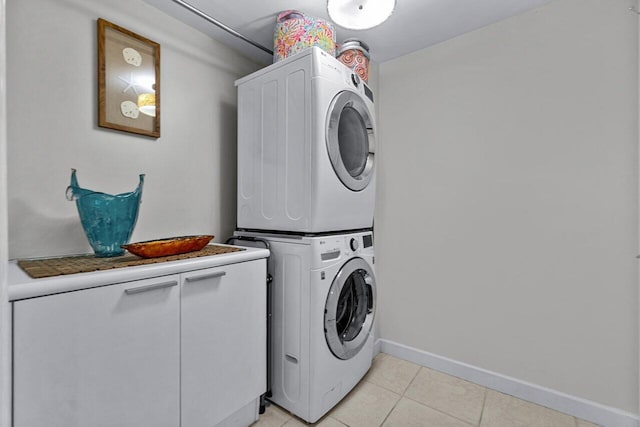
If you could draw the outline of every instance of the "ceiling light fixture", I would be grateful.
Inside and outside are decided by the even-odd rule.
[[[372,28],[382,23],[390,17],[395,8],[396,0],[327,0],[327,9],[330,17],[338,26],[349,29],[356,30],[362,30]]]

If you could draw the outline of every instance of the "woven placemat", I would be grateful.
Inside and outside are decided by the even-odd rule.
[[[22,270],[26,272],[30,277],[36,279],[64,275],[105,270],[180,260],[222,254],[246,250],[242,248],[214,245],[207,245],[202,250],[188,253],[154,258],[141,258],[131,254],[126,254],[121,256],[109,258],[97,258],[92,255],[85,255],[55,258],[27,260],[19,260],[18,264]]]

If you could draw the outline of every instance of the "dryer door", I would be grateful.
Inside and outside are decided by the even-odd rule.
[[[367,186],[373,177],[374,159],[374,145],[375,139],[373,117],[360,94],[350,91],[341,91],[332,101],[330,106],[327,120],[326,141],[329,156],[334,170],[339,178],[346,187],[353,191],[361,191]]]
[[[342,267],[334,279],[327,298],[324,317],[325,337],[331,352],[337,357],[344,360],[354,357],[366,343],[372,326],[375,312],[376,294],[375,278],[369,264],[361,258],[353,258]]]

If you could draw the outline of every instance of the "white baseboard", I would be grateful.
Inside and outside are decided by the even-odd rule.
[[[381,351],[381,341],[380,339],[376,339],[374,342],[373,355],[373,357],[377,356]]]
[[[461,378],[479,385],[537,404],[556,410],[605,427],[640,427],[640,420],[638,416],[621,410],[520,380],[421,350],[383,339],[378,339],[375,344],[374,349],[375,354],[382,352],[407,361]]]

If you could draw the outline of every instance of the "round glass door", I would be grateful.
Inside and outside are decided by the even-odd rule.
[[[333,282],[326,301],[324,318],[325,336],[328,345],[332,353],[337,357],[344,360],[354,357],[365,344],[372,326],[375,312],[375,300],[376,296],[375,279],[368,264],[361,258],[353,258],[342,267]]]
[[[356,92],[344,91],[335,96],[331,104],[327,122],[326,143],[330,159],[335,172],[344,185],[352,191],[362,191],[372,179],[374,162],[374,129],[372,116],[363,100]]]

